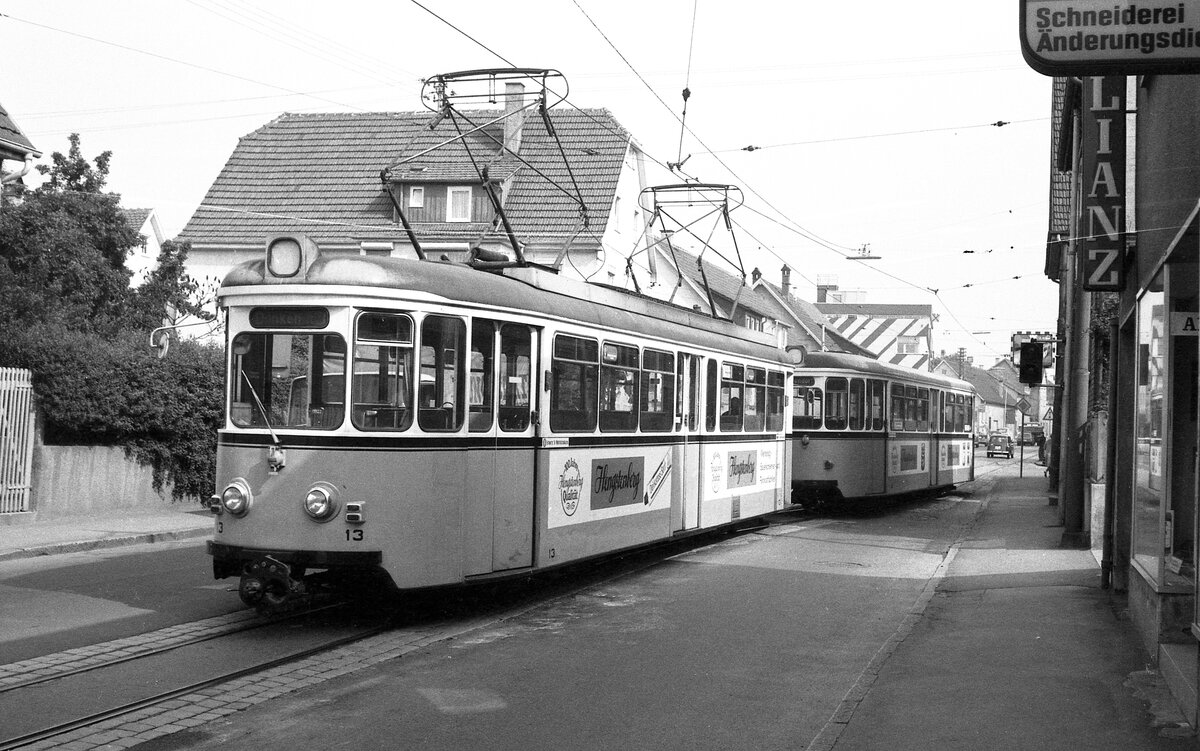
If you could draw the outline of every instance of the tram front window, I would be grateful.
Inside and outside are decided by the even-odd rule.
[[[346,346],[343,338],[336,334],[263,333],[255,332],[238,334],[232,342],[230,420],[238,427],[329,429],[338,427],[344,418],[344,392],[346,361]]]

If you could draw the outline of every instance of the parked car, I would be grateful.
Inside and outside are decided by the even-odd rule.
[[[1007,458],[1012,458],[1013,454],[1013,441],[1011,437],[1006,434],[995,434],[989,437],[987,445],[986,454],[989,458],[997,455],[1003,455]]]
[[[977,447],[981,446],[985,446],[988,442],[988,437],[987,433],[976,433],[974,437],[974,445]]]

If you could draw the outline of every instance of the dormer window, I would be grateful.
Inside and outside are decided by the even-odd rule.
[[[471,217],[472,191],[471,187],[447,187],[447,222],[469,222]]]
[[[409,188],[409,197],[408,206],[411,208],[424,208],[424,187],[418,186],[413,186]]]

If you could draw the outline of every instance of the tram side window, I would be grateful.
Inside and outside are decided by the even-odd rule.
[[[420,359],[420,384],[418,394],[418,424],[425,431],[457,431],[463,425],[466,382],[463,371],[464,352],[466,348],[466,325],[462,319],[440,316],[427,316],[421,326]]]
[[[810,376],[801,376],[795,378],[793,390],[794,403],[793,410],[793,430],[816,430],[821,428],[823,417],[823,392],[821,388],[815,385],[815,379]]]
[[[766,398],[766,371],[758,368],[746,368],[746,380],[743,427],[745,431],[761,431],[765,428],[767,407]]]
[[[485,432],[491,429],[494,415],[493,405],[494,361],[495,334],[496,324],[490,321],[476,319],[472,323],[468,393],[469,429],[473,432]]]
[[[599,346],[596,340],[558,334],[555,338],[552,365],[552,385],[550,399],[550,427],[555,431],[593,432],[597,423],[597,389],[599,365]]]
[[[906,430],[906,422],[908,411],[908,399],[907,399],[904,386],[900,384],[893,384],[891,388],[891,430],[896,431],[902,431]]]
[[[243,333],[235,337],[232,347],[232,364],[230,417],[236,426],[244,427],[331,429],[341,425],[344,415],[344,394],[346,351],[344,339],[336,334]]]
[[[885,430],[886,425],[885,401],[886,385],[884,381],[870,378],[867,382],[868,402],[868,429],[875,431]]]
[[[768,371],[767,376],[767,386],[766,393],[767,397],[766,410],[766,431],[777,432],[783,429],[785,409],[784,399],[785,383],[785,377],[783,373],[778,371]]]
[[[922,431],[928,431],[930,428],[930,390],[925,388],[921,388],[917,390],[917,410],[916,414],[917,426],[917,430]]]
[[[863,430],[866,401],[866,391],[863,379],[854,378],[849,381],[848,425],[851,430]]]
[[[641,402],[640,425],[642,431],[670,431],[673,426],[673,415],[672,410],[675,404],[674,354],[646,349],[643,354],[643,364],[641,376]]]
[[[361,430],[406,430],[412,425],[413,324],[409,316],[400,314],[365,312],[360,314],[356,322],[352,388],[352,423]]]
[[[633,346],[605,343],[602,350],[600,377],[600,395],[599,424],[602,432],[626,432],[636,430],[638,413],[638,348]]]
[[[847,428],[848,398],[848,379],[839,377],[826,379],[825,428],[831,430],[843,430]]]
[[[514,324],[504,324],[501,328],[499,370],[500,375],[499,424],[501,430],[507,432],[520,432],[529,428],[531,405],[532,352],[532,331],[526,326]]]
[[[724,432],[741,431],[743,420],[743,404],[745,384],[745,366],[728,363],[722,363],[720,391],[720,403],[721,407],[720,430]]]

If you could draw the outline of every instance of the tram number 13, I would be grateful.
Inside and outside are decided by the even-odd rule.
[[[363,541],[365,538],[364,530],[360,529],[345,529],[346,541]]]

